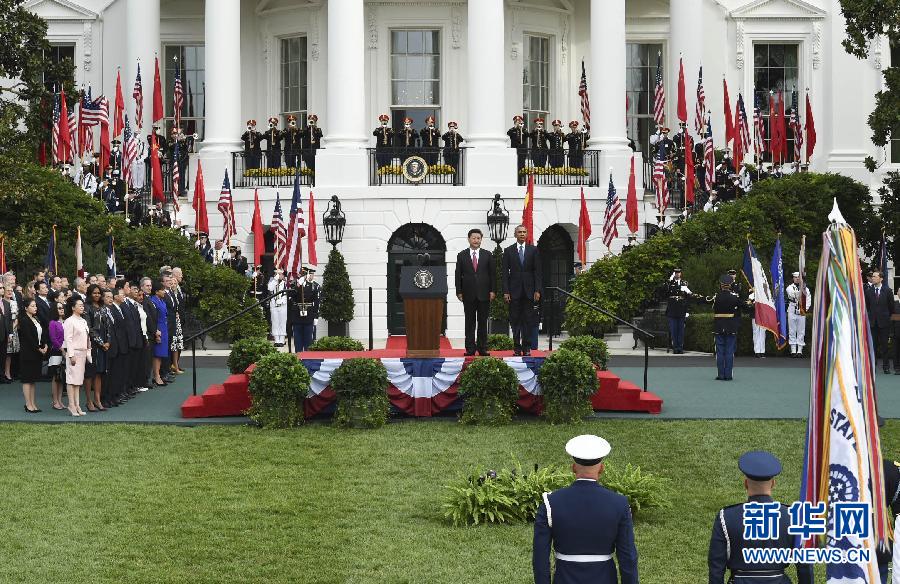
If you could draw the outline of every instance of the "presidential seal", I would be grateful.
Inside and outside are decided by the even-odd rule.
[[[417,287],[421,289],[425,289],[429,288],[433,285],[434,281],[434,277],[432,273],[425,269],[420,269],[415,273],[414,278],[414,283]]]
[[[428,175],[428,166],[425,160],[419,156],[411,156],[404,160],[402,166],[402,172],[404,177],[409,181],[413,183],[418,183],[423,181]]]

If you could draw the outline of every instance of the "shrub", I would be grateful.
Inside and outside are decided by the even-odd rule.
[[[251,376],[249,389],[251,394],[252,404],[247,415],[264,428],[288,428],[302,424],[304,420],[304,401],[310,386],[310,376],[306,368],[294,355],[285,353],[272,353],[259,360]]]
[[[276,352],[275,348],[266,338],[260,337],[252,337],[238,340],[232,346],[227,362],[229,369],[231,373],[243,373],[251,364],[256,363],[263,357]]]
[[[344,361],[332,376],[331,384],[337,399],[337,407],[334,417],[334,424],[340,427],[353,427],[376,428],[384,425],[388,417],[389,403],[386,392],[388,385],[387,371],[380,360],[368,358],[352,358]]]
[[[493,358],[484,358],[473,361],[460,376],[459,394],[465,398],[461,421],[465,423],[502,425],[510,422],[515,411],[518,398],[518,377],[513,369],[501,359]]]
[[[492,253],[495,267],[495,299],[490,302],[490,309],[489,311],[491,320],[507,321],[509,318],[509,308],[503,297],[502,278],[502,257],[503,251],[502,247],[498,245]]]
[[[627,497],[633,515],[644,509],[667,508],[671,506],[669,486],[669,480],[643,471],[637,466],[627,462],[625,467],[620,469],[617,465],[606,464],[604,472],[600,478],[600,482],[606,487]]]
[[[508,351],[514,349],[514,344],[512,339],[510,336],[502,334],[489,334],[487,341],[487,347],[489,351]]]
[[[686,320],[685,335],[685,349],[691,351],[698,351],[710,353],[715,352],[715,340],[713,332],[713,316],[710,312],[709,313],[693,314]],[[741,318],[740,327],[737,336],[736,355],[743,356],[753,355],[753,349],[751,317],[745,314]],[[773,334],[766,332],[766,353],[771,356],[778,353]],[[812,335],[812,318],[809,314],[806,319],[806,334],[807,344]],[[783,352],[789,352],[787,345]],[[807,348],[807,356],[810,350]]]
[[[597,390],[598,382],[593,364],[585,354],[569,349],[560,349],[549,356],[540,367],[539,379],[542,390],[544,407],[543,415],[552,423],[566,423],[577,422],[592,413],[590,398]]]
[[[592,363],[600,370],[606,370],[609,357],[609,352],[605,340],[591,336],[585,335],[579,335],[568,338],[559,345],[559,349],[571,349],[582,353],[588,356]]]
[[[364,346],[360,341],[348,337],[336,336],[327,336],[315,341],[309,348],[310,351],[364,351]]]
[[[353,318],[355,306],[353,292],[343,255],[334,248],[329,254],[327,265],[323,274],[322,293],[322,299],[320,309],[320,316],[329,322],[350,322]]]

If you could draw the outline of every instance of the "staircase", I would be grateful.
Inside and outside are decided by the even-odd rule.
[[[609,371],[597,371],[597,376],[599,383],[599,389],[591,398],[592,406],[595,411],[629,411],[656,414],[661,412],[663,400],[658,396],[650,392],[643,391],[637,386],[631,382],[623,380]]]
[[[609,349],[622,350],[632,350],[634,343],[634,336],[632,330],[628,327],[623,325],[619,325],[616,331],[611,333],[607,333],[603,335],[603,339],[606,343]]]
[[[230,416],[241,416],[251,405],[249,389],[249,375],[244,373],[230,375],[224,383],[211,385],[202,395],[188,397],[181,407],[182,418],[200,418]]]

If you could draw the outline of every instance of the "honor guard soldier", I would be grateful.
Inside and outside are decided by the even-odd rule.
[[[894,533],[897,533],[896,517],[900,514],[900,462],[889,459],[883,457],[883,469],[885,488],[885,500],[890,510],[890,520],[894,528]],[[892,555],[900,555],[900,548],[895,551],[891,541],[889,540],[887,549],[882,549],[879,545],[876,549],[876,556],[879,568],[882,584],[888,584],[889,564],[892,560]],[[894,558],[898,560],[894,564],[900,568],[900,558]],[[883,423],[879,422],[879,428]]]
[[[811,295],[809,289],[802,281],[800,272],[792,272],[793,282],[786,288],[789,338],[789,342],[793,359],[802,357],[805,338],[806,319],[804,314],[811,308]]]
[[[690,143],[689,136],[688,136],[685,122],[679,122],[679,130],[672,139],[675,149],[674,153],[675,157],[674,159],[676,167],[681,173],[685,172],[684,163],[685,165],[685,145]]]
[[[376,139],[376,160],[378,168],[391,165],[393,157],[393,129],[388,126],[390,118],[387,114],[381,114],[379,117],[380,126],[372,132]]]
[[[584,153],[590,136],[586,127],[579,130],[579,122],[574,120],[569,123],[570,132],[566,136],[566,141],[568,144],[568,166],[576,168],[584,168]]]
[[[307,121],[307,126],[303,131],[301,138],[302,142],[303,160],[306,167],[314,171],[315,169],[315,159],[317,150],[321,148],[321,142],[323,135],[322,130],[317,126],[318,118],[316,114],[309,114]]]
[[[683,354],[685,323],[687,315],[688,303],[693,295],[686,280],[682,279],[682,268],[675,268],[666,286],[667,303],[666,316],[669,320],[670,338],[674,354]]]
[[[520,115],[513,116],[513,127],[507,131],[507,135],[510,139],[510,146],[516,149],[517,153],[517,167],[520,172],[525,167],[525,163],[527,150],[529,133],[524,126],[524,118]]]
[[[189,148],[186,140],[179,128],[173,127],[170,140],[168,144],[169,162],[169,173],[171,174],[175,164],[178,164],[179,176],[179,182],[176,196],[185,192],[185,182],[187,178],[187,174],[189,158]]]
[[[458,124],[454,121],[448,122],[448,131],[442,137],[444,144],[444,162],[456,170],[459,162],[459,156],[460,144],[466,140],[457,132]]]
[[[166,158],[167,150],[167,141],[165,137],[162,133],[158,125],[154,125],[147,137],[147,143],[148,147],[147,152],[147,160],[149,161],[151,154],[153,138],[155,135],[158,148],[158,152],[160,159]]]
[[[535,126],[533,130],[529,133],[532,163],[536,167],[542,168],[546,166],[547,158],[547,133],[544,127],[544,120],[541,118],[536,118],[534,122]]]
[[[794,548],[795,535],[787,533],[791,523],[788,507],[775,501],[772,496],[776,476],[780,474],[782,466],[778,458],[766,451],[752,451],[741,455],[738,464],[740,471],[745,475],[744,486],[748,495],[747,502],[725,507],[718,512],[713,522],[708,558],[709,584],[791,584],[791,578],[784,573],[789,564],[773,563],[749,563],[744,560],[743,549],[761,549]],[[813,584],[813,567],[808,564],[796,564],[798,584]],[[777,513],[771,522],[766,518],[766,513]],[[745,525],[745,517],[752,517],[753,525]],[[730,571],[730,576],[726,581],[726,570]]]
[[[548,135],[547,139],[550,152],[549,160],[551,168],[559,168],[564,166],[565,156],[563,146],[566,141],[565,135],[561,129],[562,120],[556,119],[552,121],[553,130]]]
[[[404,120],[403,129],[398,132],[396,136],[396,146],[408,150],[400,157],[403,159],[412,154],[412,150],[416,148],[418,136],[416,131],[412,127],[413,120],[407,116]]]
[[[611,450],[609,443],[600,436],[582,435],[568,440],[565,451],[573,458],[572,470],[576,477],[572,485],[543,495],[535,518],[533,542],[533,571],[535,584],[551,584],[551,578],[549,558],[552,546],[555,558],[555,571],[552,581],[556,584],[575,584],[589,582],[596,584],[638,584],[637,550],[635,546],[631,511],[626,497],[602,486],[598,481],[604,469],[603,460]],[[613,557],[614,552],[618,563],[618,573]]]
[[[650,144],[654,147],[656,160],[661,160],[665,162],[672,162],[675,154],[675,143],[670,139],[669,135],[670,129],[667,127],[658,128],[658,133],[650,137]]]
[[[287,116],[288,125],[283,134],[283,138],[286,167],[294,169],[297,167],[297,158],[302,146],[301,130],[298,128],[295,115],[291,114]]]
[[[281,168],[282,138],[282,132],[277,128],[278,124],[278,118],[273,116],[268,119],[268,128],[262,138],[267,144],[266,154],[267,168]]]
[[[247,130],[242,134],[241,139],[243,143],[246,168],[251,169],[258,169],[260,165],[261,155],[261,148],[260,144],[262,136],[255,128],[257,124],[255,119],[249,119],[246,126]]]
[[[207,233],[201,231],[198,234],[198,239],[196,244],[198,251],[205,262],[212,264],[214,259],[212,246],[209,241]]]
[[[307,351],[314,339],[314,331],[319,309],[321,293],[321,287],[313,280],[315,269],[303,267],[300,273],[301,278],[287,294],[289,299],[288,316],[292,329],[294,344],[294,352]]]
[[[85,193],[87,195],[93,198],[97,191],[98,185],[97,180],[92,171],[92,164],[89,158],[86,157],[82,165],[82,169],[79,186]]]
[[[737,294],[730,289],[734,281],[733,276],[727,274],[720,277],[720,289],[713,299],[714,329],[716,352],[716,357],[718,372],[716,380],[732,380],[733,361],[736,348],[736,337],[740,324],[741,302]]]
[[[109,164],[111,176],[119,180],[122,180],[123,173],[122,172],[122,154],[120,149],[121,141],[117,139],[111,141],[112,148],[109,157]]]
[[[437,163],[438,157],[438,149],[440,142],[441,135],[439,129],[435,127],[435,119],[433,115],[426,118],[426,127],[420,131],[420,141],[423,152],[423,157],[428,165],[433,165]]]

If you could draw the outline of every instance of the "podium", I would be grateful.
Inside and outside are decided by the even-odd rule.
[[[400,293],[404,303],[407,338],[407,356],[412,357],[438,357],[444,310],[448,290],[445,266],[403,266],[401,270]]]

